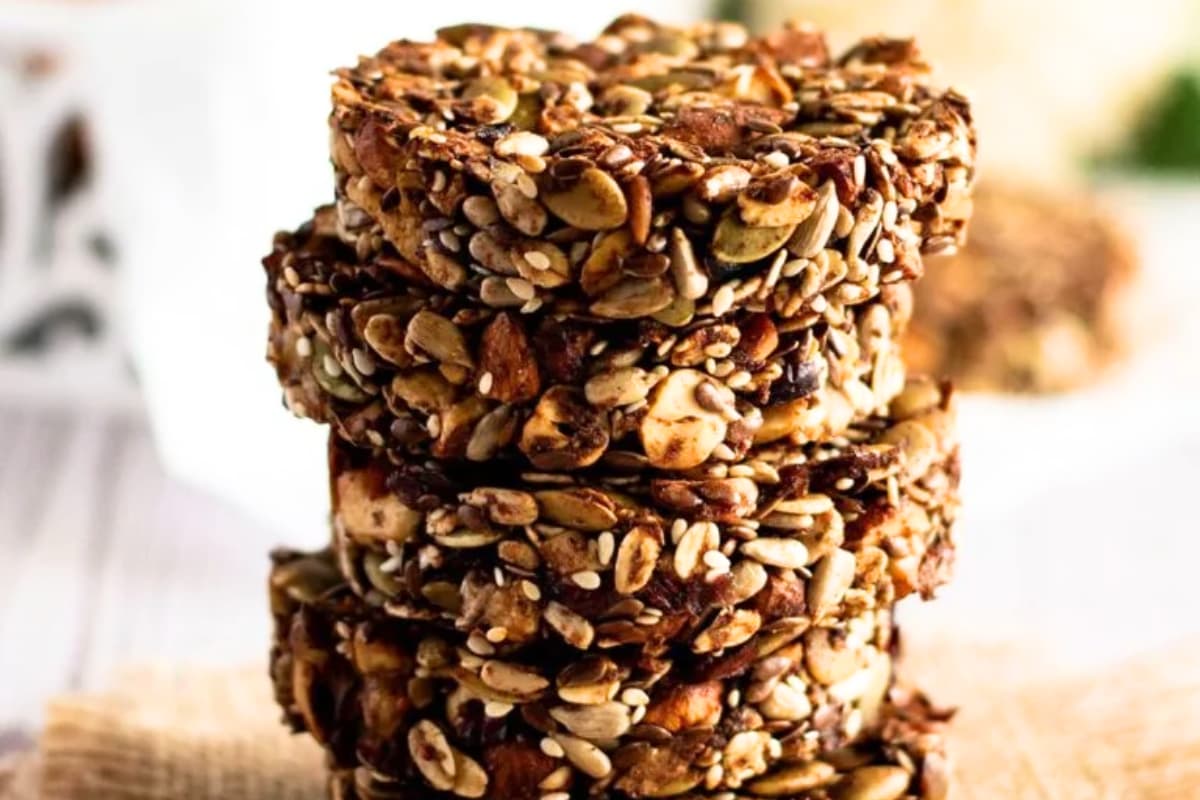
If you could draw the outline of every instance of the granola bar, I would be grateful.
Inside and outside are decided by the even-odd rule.
[[[545,31],[466,25],[441,30],[433,43],[399,41],[337,73],[330,124],[340,223],[361,257],[384,251],[394,269],[451,292],[469,294],[491,304],[533,307],[565,297],[601,316],[720,316],[736,304],[787,318],[817,310],[821,302],[853,304],[877,295],[881,286],[921,276],[923,253],[954,250],[970,213],[975,144],[969,107],[962,95],[938,89],[912,40],[867,38],[834,60],[820,32],[798,25],[754,38],[738,25],[709,23],[674,29],[630,14],[614,21],[595,41],[578,43]]]
[[[627,647],[607,648],[585,655],[551,640],[514,655],[483,649],[463,635],[383,614],[346,589],[327,554],[307,555],[277,552],[269,586],[277,627],[270,668],[278,700],[293,728],[309,733],[328,751],[336,797],[384,798],[430,796],[509,799],[584,796],[639,798],[741,790],[760,796],[790,795],[841,781],[852,787],[874,775],[856,770],[875,749],[871,736],[892,735],[896,712],[883,710],[892,680],[892,631],[889,611],[871,612],[829,628],[798,617],[716,657]],[[902,793],[913,783],[912,763],[885,782]]]
[[[524,472],[502,462],[459,469],[433,461],[390,460],[331,438],[331,484],[336,549],[343,574],[358,593],[395,616],[450,626],[495,649],[514,650],[548,635],[581,648],[675,644],[701,654],[719,651],[784,618],[802,614],[820,623],[886,607],[913,592],[928,598],[948,580],[954,553],[953,524],[957,513],[958,453],[947,393],[927,382],[914,380],[894,405],[892,417],[869,420],[842,438],[802,448],[766,448],[734,468],[705,474],[664,475]],[[720,615],[711,627],[697,625],[712,612]]]
[[[1049,392],[1068,390],[1094,381],[1126,352],[1136,324],[1129,308],[1138,266],[1135,250],[1123,231],[1085,195],[1055,193],[1016,184],[990,183],[979,192],[970,242],[951,262],[940,266],[916,287],[918,313],[904,339],[904,355],[913,368],[926,373],[948,375],[967,390]]]
[[[517,452],[534,468],[561,470],[631,464],[677,470],[742,459],[751,448],[779,441],[800,443],[836,435],[853,422],[881,410],[904,386],[904,367],[895,343],[911,313],[911,290],[905,283],[884,287],[874,299],[855,305],[827,304],[816,314],[781,321],[759,311],[735,310],[720,318],[611,320],[595,317],[586,308],[544,307],[528,313],[488,306],[452,293],[421,286],[389,269],[383,256],[362,261],[335,236],[333,210],[326,207],[296,233],[278,235],[273,253],[264,260],[273,317],[268,353],[294,413],[332,424],[342,437],[358,445],[402,450],[413,455],[480,462]]]

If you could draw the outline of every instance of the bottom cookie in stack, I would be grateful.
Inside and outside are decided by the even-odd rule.
[[[311,734],[329,754],[331,797],[368,799],[446,797],[565,800],[575,797],[782,797],[852,800],[943,797],[946,781],[941,725],[946,719],[919,695],[896,687],[892,672],[893,632],[890,609],[810,628],[797,620],[790,629],[717,659],[653,656],[634,646],[585,654],[551,640],[521,651],[520,660],[477,656],[463,634],[422,621],[400,620],[368,605],[345,586],[329,554],[278,553],[271,577],[271,602],[277,628],[271,667],[278,700],[294,729]]]

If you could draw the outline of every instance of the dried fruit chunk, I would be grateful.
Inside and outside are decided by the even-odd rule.
[[[553,470],[571,470],[589,466],[599,460],[609,444],[609,433],[603,416],[590,406],[577,390],[564,386],[554,386],[544,394],[522,430],[519,446],[522,452],[540,469]]]
[[[696,370],[685,369],[673,372],[651,391],[646,415],[640,424],[639,431],[644,450],[652,465],[667,469],[689,469],[704,463],[724,440],[728,429],[728,412],[717,409],[734,409],[735,401],[732,391],[725,386],[716,384],[705,374]]]
[[[538,505],[533,496],[526,492],[501,488],[481,487],[461,496],[462,501],[484,509],[492,521],[500,525],[521,526],[532,524],[538,518]]]
[[[585,230],[607,230],[617,228],[624,224],[628,216],[628,204],[619,184],[609,174],[595,167],[587,167],[578,174],[563,181],[549,181],[543,185],[540,196],[542,201],[551,212],[571,226]]]
[[[715,725],[721,714],[723,684],[715,680],[697,684],[688,684],[675,687],[654,699],[647,709],[643,721],[675,733],[695,727],[707,727]]]
[[[481,373],[492,376],[483,395],[507,403],[517,403],[530,400],[537,396],[540,389],[540,378],[538,365],[522,324],[510,314],[500,312],[485,328],[480,341],[479,358]]]
[[[421,513],[407,506],[383,485],[382,476],[368,470],[349,470],[338,473],[334,482],[334,508],[346,534],[355,539],[371,541],[392,541],[402,544],[416,535],[423,518]]]

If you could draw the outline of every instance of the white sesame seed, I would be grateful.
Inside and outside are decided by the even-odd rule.
[[[530,282],[522,278],[515,277],[511,277],[506,280],[506,285],[511,292],[520,299],[528,301],[534,298],[536,294],[536,287]]]
[[[363,375],[368,377],[374,374],[376,370],[376,363],[373,357],[367,352],[359,347],[352,350],[352,361],[355,368]]]
[[[728,557],[718,550],[709,550],[704,553],[702,558],[705,564],[714,570],[721,570],[728,571],[731,565]]]
[[[599,588],[601,584],[601,579],[598,573],[592,570],[584,570],[572,574],[570,579],[578,586],[586,590],[594,590]]]
[[[473,631],[468,638],[467,643],[467,647],[471,652],[481,656],[489,656],[494,654],[495,650],[491,643],[484,637],[479,635],[477,631]]]
[[[521,588],[524,595],[530,600],[536,602],[540,600],[542,595],[539,587],[535,584],[527,580],[521,580]]]
[[[790,162],[788,156],[784,153],[780,151],[773,151],[763,156],[763,161],[769,165],[777,169],[782,169],[787,167]]]
[[[640,723],[647,713],[647,706],[637,706],[633,711],[631,715],[631,722],[636,725],[636,724]]]
[[[719,288],[712,298],[712,314],[715,316],[721,316],[728,312],[732,306],[735,299],[734,291],[734,287],[728,283]]]
[[[311,356],[312,352],[312,347],[311,340],[306,336],[301,336],[296,340],[295,347],[297,355],[302,358],[307,358]]]
[[[479,380],[478,387],[481,394],[486,395],[490,392],[493,386],[494,380],[493,374],[489,371],[483,373]]]
[[[881,238],[876,246],[876,251],[880,261],[885,264],[889,264],[893,262],[895,258],[895,251],[893,243],[889,239]]]
[[[525,261],[532,267],[537,270],[542,271],[550,268],[551,264],[550,258],[545,254],[536,250],[530,250],[523,253]]]
[[[632,687],[624,690],[621,695],[621,702],[627,705],[635,707],[649,704],[650,700],[649,696],[643,689]]]
[[[564,758],[565,752],[559,743],[550,737],[543,737],[539,744],[541,751],[546,755],[552,758]]]
[[[343,371],[339,363],[331,355],[327,354],[323,357],[322,363],[322,367],[327,374],[332,377],[338,377],[342,375]]]
[[[435,438],[439,437],[441,430],[441,424],[440,417],[435,414],[429,418],[426,424],[426,428],[430,436]]]
[[[533,199],[537,197],[538,191],[537,185],[527,173],[522,172],[517,176],[516,185],[517,189],[528,199]]]
[[[615,551],[615,539],[611,531],[605,531],[600,534],[597,541],[598,557],[601,563],[606,566],[611,562]]]
[[[506,640],[508,633],[507,629],[502,626],[494,626],[496,627],[489,628],[485,635],[487,640],[488,641],[494,644],[500,643]]]
[[[489,701],[484,704],[484,712],[487,717],[495,719],[501,719],[511,713],[514,707],[512,704],[496,701]]]

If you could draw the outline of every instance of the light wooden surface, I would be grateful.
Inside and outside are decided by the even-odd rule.
[[[218,501],[175,482],[163,475],[146,426],[136,415],[34,410],[0,406],[0,753],[22,746],[37,727],[46,698],[65,690],[102,687],[119,665],[156,663],[241,664],[262,660],[268,633],[263,584],[269,547],[284,537],[268,531]]]

